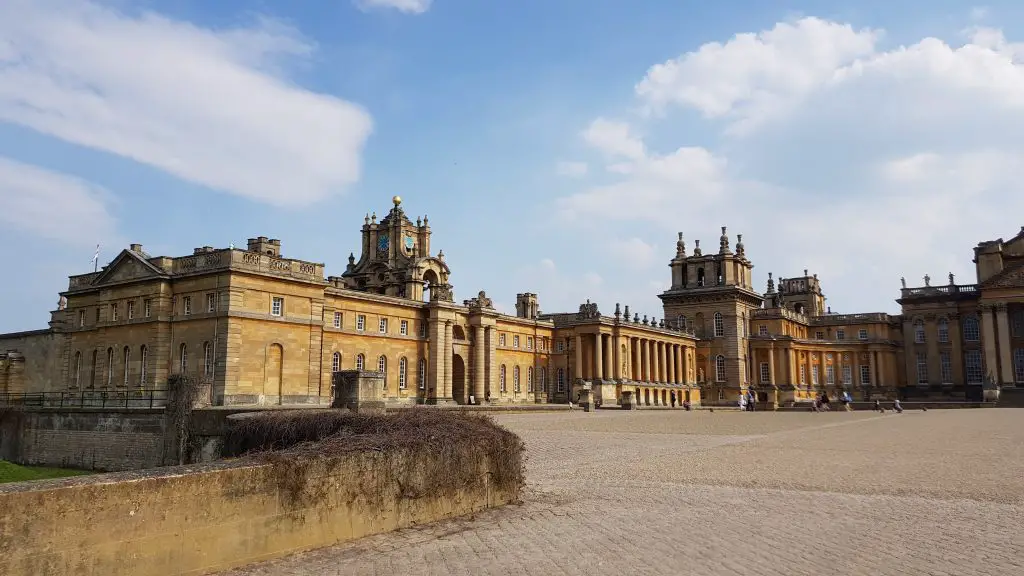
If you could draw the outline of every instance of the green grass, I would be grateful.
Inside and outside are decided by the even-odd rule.
[[[83,475],[92,473],[87,471],[56,468],[23,466],[0,460],[0,483],[13,482],[44,479]]]

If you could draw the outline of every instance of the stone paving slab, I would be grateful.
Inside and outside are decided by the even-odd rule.
[[[572,575],[618,574],[853,575],[1024,575],[1024,410],[959,410],[881,415],[866,413],[841,414],[648,412],[507,415],[496,418],[522,436],[527,444],[529,487],[521,504],[461,519],[390,533],[228,572],[233,575],[306,575],[503,574]]]

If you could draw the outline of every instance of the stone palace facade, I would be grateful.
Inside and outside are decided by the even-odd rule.
[[[324,264],[285,257],[278,239],[250,238],[246,249],[202,247],[183,257],[151,256],[135,243],[97,272],[72,276],[47,330],[0,335],[0,395],[104,390],[111,394],[164,387],[168,375],[186,372],[209,380],[213,405],[329,403],[333,372],[355,369],[384,372],[385,399],[392,404],[563,403],[589,388],[597,404],[616,405],[627,392],[641,406],[676,406],[686,399],[695,404],[734,403],[742,391],[754,390],[762,402],[779,405],[808,399],[820,391],[850,390],[857,398],[931,396],[980,398],[984,388],[1024,386],[1024,228],[1015,238],[981,243],[974,249],[978,283],[935,285],[901,289],[902,314],[832,314],[816,274],[768,281],[766,293],[756,292],[741,235],[733,247],[724,227],[717,250],[704,254],[698,241],[690,255],[680,234],[671,264],[672,286],[662,295],[664,319],[642,318],[617,304],[610,316],[588,301],[571,313],[541,314],[536,293],[518,294],[515,316],[498,313],[485,293],[456,303],[443,251],[432,255],[428,218],[409,220],[397,196],[389,213],[379,223],[375,215],[364,218],[360,258],[350,255],[343,275],[324,277]]]

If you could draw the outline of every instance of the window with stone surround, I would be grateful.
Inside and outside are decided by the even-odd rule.
[[[967,350],[964,355],[966,383],[971,384],[982,384],[984,377],[981,352],[978,350]]]
[[[718,355],[715,362],[716,382],[726,382],[726,361],[724,355]]]
[[[913,322],[914,336],[914,342],[920,344],[926,342],[925,328],[923,320],[918,319]]]
[[[213,376],[214,366],[214,356],[212,352],[212,347],[209,342],[205,342],[203,346],[204,356],[204,376],[209,377]]]
[[[418,365],[418,384],[420,390],[426,390],[426,362],[424,359],[420,359]]]
[[[506,346],[506,334],[503,333],[499,335],[499,346]]]
[[[823,340],[826,334],[822,331],[816,331],[815,334],[815,339],[819,340]]]
[[[385,355],[381,355],[378,359],[378,372],[384,373],[383,382],[383,389],[388,389],[387,372],[387,359]]]
[[[845,340],[845,330],[840,328],[836,330],[836,340]]]
[[[562,340],[558,340],[557,345],[557,352],[561,353],[564,352],[564,343]]]
[[[106,376],[106,386],[108,387],[112,386],[113,363],[114,359],[114,353],[112,348],[108,348],[107,353],[107,363],[106,367],[107,371]]]
[[[826,385],[835,385],[835,372],[834,365],[830,364],[826,366]]]
[[[1011,332],[1014,337],[1024,337],[1024,310],[1015,310],[1011,316]]]
[[[140,350],[140,370],[139,385],[141,386],[145,385],[147,380],[148,364],[148,351],[147,346],[143,345]]]
[[[216,300],[215,295],[211,293],[206,295],[206,309],[207,313],[214,313],[216,306]]]
[[[759,336],[763,336],[764,337],[769,335],[769,331],[767,325],[759,325],[758,330],[758,332]]]
[[[333,317],[333,327],[338,329],[342,328],[343,322],[343,314],[339,311],[335,311]]]
[[[547,368],[542,366],[540,369],[540,377],[539,382],[540,386],[539,389],[541,393],[547,393]]]
[[[866,329],[860,329],[858,332],[858,338],[861,340],[867,340],[868,338],[868,330]]]
[[[127,345],[123,349],[123,385],[127,387],[129,383],[129,379],[130,355],[131,357],[130,349]]]
[[[406,375],[407,369],[407,359],[401,356],[399,364],[399,389],[406,389],[407,385]]]
[[[520,339],[519,335],[513,335],[513,348],[519,348],[520,344]]]
[[[145,299],[143,302],[143,309],[144,307],[143,316],[147,318],[151,317],[152,309],[152,299]]]
[[[506,365],[501,365],[499,369],[499,387],[501,394],[506,392]]]
[[[770,367],[768,362],[760,362],[760,379],[761,383],[766,384],[770,384]]]
[[[817,365],[813,365],[811,368],[811,382],[812,386],[818,386],[820,377],[819,370],[820,367]]]
[[[800,384],[805,386],[807,382],[807,369],[806,365],[800,365],[799,376]]]
[[[1024,348],[1016,348],[1013,352],[1013,356],[1015,379],[1015,383],[1024,383]]]
[[[556,389],[558,393],[564,393],[565,389],[565,370],[562,368],[558,368],[556,378],[557,378],[556,383],[557,388]]]
[[[79,319],[79,327],[83,327],[85,326],[86,318],[86,311],[84,310],[80,310],[78,315]]]
[[[861,364],[860,367],[860,379],[862,385],[870,385],[871,381],[870,366]]]
[[[388,318],[382,316],[379,320],[379,333],[384,334],[388,333]]]
[[[928,369],[927,354],[919,351],[916,355],[916,361],[917,383],[920,384],[928,384]]]
[[[526,347],[529,351],[533,349],[533,337],[531,336],[527,336],[527,342]]]
[[[365,355],[361,353],[356,356],[356,369],[362,371],[365,367]]]
[[[75,354],[74,367],[74,372],[72,380],[74,388],[77,388],[80,383],[81,361],[81,352],[77,350]]]
[[[361,332],[365,330],[365,325],[366,319],[365,315],[359,314],[356,318],[356,330]]]
[[[420,322],[420,330],[419,330],[421,339],[422,338],[427,338],[428,326],[426,322]]]
[[[192,307],[191,304],[192,300],[191,296],[183,296],[183,315],[190,315],[192,311]],[[279,313],[275,315],[280,315]]]
[[[852,384],[852,370],[851,366],[847,364],[842,366],[843,383],[847,385]]]
[[[332,372],[336,373],[341,370],[341,366],[342,356],[340,352],[334,352],[332,356]]]
[[[969,316],[963,320],[963,336],[965,341],[970,342],[976,342],[980,341],[980,331],[978,319],[974,316]]]
[[[940,351],[940,369],[941,383],[946,384],[952,384],[952,369],[950,352],[946,351]]]
[[[724,316],[719,312],[714,313],[714,337],[724,337]]]
[[[279,317],[283,315],[283,305],[284,297],[272,297],[271,315]]]
[[[941,343],[949,343],[949,329],[948,320],[945,318],[939,318],[937,325],[937,329],[938,341]]]
[[[134,319],[135,313],[135,300],[129,300],[126,304],[126,314],[128,320]]]
[[[119,309],[117,303],[110,303],[111,317],[111,321],[117,321],[119,318]]]
[[[400,335],[404,335],[402,336],[408,335],[408,327],[409,325],[407,320],[401,320],[400,323]]]
[[[533,366],[527,368],[527,391],[530,393],[534,393]]]

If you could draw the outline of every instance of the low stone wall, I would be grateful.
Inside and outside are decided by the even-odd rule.
[[[126,472],[71,479],[7,484],[0,487],[0,573],[9,576],[131,576],[203,574],[401,528],[470,513],[518,500],[520,486],[502,487],[491,481],[485,461],[476,482],[453,491],[428,485],[422,470],[429,468],[429,454],[366,452],[313,460],[309,465],[244,463],[240,461],[132,473]]]
[[[99,409],[60,409],[34,408],[17,410],[3,409],[0,413],[0,458],[21,464],[106,471],[116,471],[152,468],[171,462],[167,459],[167,426],[162,409],[103,410]]]

